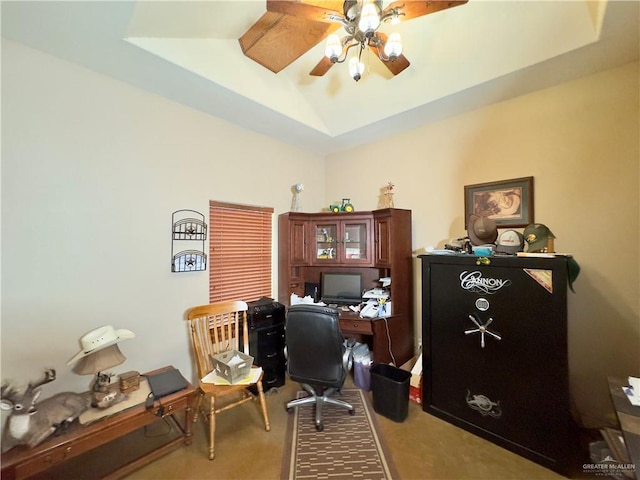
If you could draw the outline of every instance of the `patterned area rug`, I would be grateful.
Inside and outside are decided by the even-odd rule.
[[[315,427],[315,410],[313,406],[304,406],[296,408],[289,415],[281,478],[283,480],[324,479],[383,479],[390,480],[398,477],[391,458],[377,429],[375,414],[364,392],[359,389],[345,389],[335,397],[346,401],[354,405],[355,415],[350,415],[346,409],[329,405],[324,407],[323,412],[324,431],[318,432]],[[298,397],[307,395],[303,392],[299,392]]]

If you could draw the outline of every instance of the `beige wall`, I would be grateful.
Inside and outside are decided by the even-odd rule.
[[[66,389],[81,391],[88,387],[91,378],[74,376],[65,363],[78,351],[80,336],[99,326],[109,324],[134,331],[137,337],[122,343],[121,348],[127,359],[118,372],[134,369],[145,372],[163,365],[173,364],[191,378],[192,366],[184,312],[190,307],[208,302],[208,272],[170,273],[170,233],[172,211],[191,208],[208,215],[209,199],[274,207],[276,214],[290,210],[292,185],[298,182],[305,184],[303,206],[316,211],[324,204],[323,158],[299,150],[77,66],[3,39],[2,46],[2,378],[24,383],[39,376],[46,365],[58,369],[58,380],[47,388],[47,394]]]
[[[303,210],[317,211],[335,200],[350,196],[357,209],[376,208],[378,189],[391,180],[396,184],[396,206],[414,210],[414,246],[417,250],[463,234],[462,189],[465,184],[532,175],[536,178],[536,219],[550,226],[557,236],[557,249],[574,253],[584,269],[570,298],[570,352],[573,393],[585,419],[602,417],[609,407],[605,392],[605,375],[639,374],[638,289],[638,64],[632,65],[461,116],[372,145],[324,159],[229,124],[157,96],[3,39],[2,46],[2,377],[27,382],[48,365],[58,369],[59,379],[46,391],[84,390],[91,379],[74,375],[65,362],[77,351],[79,336],[103,323],[133,330],[138,335],[120,346],[128,359],[120,369],[145,371],[170,363],[192,377],[187,333],[181,319],[188,306],[207,302],[207,275],[203,272],[172,274],[169,270],[171,212],[187,207],[206,212],[209,199],[273,206],[277,214],[289,210],[291,184],[304,183]]]
[[[572,253],[582,268],[574,294],[569,294],[569,354],[572,395],[585,425],[599,424],[611,406],[605,378],[609,375],[640,375],[639,266],[639,205],[639,65],[633,62],[625,66],[458,116],[390,139],[331,156],[326,163],[328,201],[350,196],[357,209],[376,208],[380,188],[391,180],[395,185],[395,207],[413,209],[413,245],[417,252],[429,246],[442,246],[448,239],[465,235],[463,192],[464,185],[533,175],[535,184],[535,220],[548,226],[556,236],[556,251]],[[421,328],[418,278],[416,277],[417,335]],[[416,261],[416,276],[421,266]]]

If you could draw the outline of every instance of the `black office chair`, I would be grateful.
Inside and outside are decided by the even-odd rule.
[[[346,408],[352,416],[356,412],[350,403],[330,397],[342,388],[349,369],[350,353],[344,346],[344,339],[339,327],[339,312],[335,309],[317,305],[301,304],[289,307],[287,314],[285,335],[287,348],[288,372],[291,379],[299,383],[309,396],[288,402],[286,406],[288,413],[295,407],[310,404],[315,405],[315,424],[318,431],[323,431],[322,413],[323,405],[328,404]]]

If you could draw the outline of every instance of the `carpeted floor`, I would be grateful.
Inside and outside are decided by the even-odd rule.
[[[194,438],[191,446],[176,450],[128,476],[127,480],[277,480],[282,477],[281,469],[288,423],[292,415],[285,411],[285,403],[295,397],[301,386],[287,378],[285,385],[267,395],[271,432],[264,431],[259,405],[253,402],[220,414],[216,429],[216,459],[209,461],[205,423],[200,421],[194,425]],[[566,478],[424,412],[420,406],[410,401],[408,418],[403,422],[399,423],[377,414],[373,415],[390,454],[386,459],[393,461],[398,472],[393,479],[402,480],[558,480]],[[344,388],[355,388],[351,375]],[[599,480],[591,474],[572,477]],[[371,392],[364,392],[365,397],[371,400]],[[580,464],[588,461],[588,455]],[[325,421],[325,431],[329,427]]]
[[[289,417],[282,469],[282,480],[343,478],[392,479],[398,477],[390,455],[387,453],[383,438],[379,431],[374,412],[365,395],[360,389],[345,389],[334,397],[346,401],[354,406],[355,412],[352,416],[346,409],[328,405],[323,408],[324,431],[317,431],[315,427],[315,408],[311,405],[295,408]],[[307,395],[300,391],[299,396]]]

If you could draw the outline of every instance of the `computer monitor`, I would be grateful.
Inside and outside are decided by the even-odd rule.
[[[330,304],[347,305],[355,305],[360,303],[362,299],[362,278],[360,273],[322,272],[321,277],[320,289],[321,299],[324,303]]]

